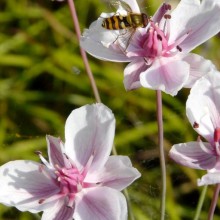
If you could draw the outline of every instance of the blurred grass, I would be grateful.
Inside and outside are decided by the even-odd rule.
[[[57,2],[38,0],[34,1],[26,0],[20,0],[18,4],[17,0],[0,0],[0,148],[1,152],[0,159],[1,164],[11,160],[24,159],[38,160],[33,151],[40,150],[46,153],[46,147],[45,134],[63,137],[65,119],[73,109],[86,104],[95,102],[89,81],[85,71],[79,51],[79,47],[68,8],[66,2]],[[126,92],[123,86],[123,71],[125,64],[102,62],[89,56],[90,63],[103,103],[112,109],[117,121],[115,144],[119,154],[130,156],[134,165],[142,172],[142,177],[128,188],[134,213],[136,220],[159,220],[160,171],[157,144],[157,132],[155,92],[144,88],[130,92]],[[173,220],[189,220],[193,218],[201,189],[196,186],[196,178],[201,177],[202,172],[178,166],[167,158],[167,214],[166,219]],[[195,140],[196,136],[188,122],[185,113],[185,104],[189,91],[183,89],[175,98],[163,93],[163,103],[165,139],[165,148],[167,153],[173,144],[188,141]],[[75,2],[82,30],[98,17],[102,11],[109,11],[108,6],[99,0],[90,0],[84,4],[79,0]],[[218,66],[220,55],[219,37],[215,37],[195,51],[214,62]],[[13,208],[0,205],[0,220],[32,220],[39,218],[29,213],[22,213]],[[213,188],[209,188],[200,220],[206,219]],[[150,0],[142,4],[151,16],[160,2]]]

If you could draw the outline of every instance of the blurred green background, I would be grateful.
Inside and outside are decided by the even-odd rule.
[[[80,55],[79,48],[68,6],[66,2],[54,2],[47,0],[38,0],[34,1],[28,0],[0,0],[0,151],[0,165],[12,160],[25,159],[40,161],[34,153],[35,150],[41,150],[46,157],[46,143],[45,138],[46,134],[63,137],[65,119],[72,110],[83,105],[96,102]],[[160,215],[159,206],[159,200],[161,181],[158,153],[155,91],[141,88],[135,91],[126,92],[123,85],[123,70],[126,64],[104,62],[88,56],[89,60],[103,103],[113,110],[117,121],[115,145],[119,154],[130,156],[134,166],[142,173],[142,177],[128,188],[133,212],[136,220],[158,220]],[[197,187],[196,180],[204,174],[204,172],[182,167],[167,159],[167,196],[166,219],[173,220],[192,220],[202,187]],[[165,145],[166,155],[173,144],[195,140],[196,134],[191,127],[185,115],[185,102],[189,93],[188,89],[183,89],[175,98],[163,93],[163,104]],[[92,21],[96,20],[103,11],[107,12],[111,11],[108,5],[100,0],[76,0],[75,2],[81,29],[88,27]],[[196,52],[213,61],[219,69],[220,50],[219,37],[216,36],[198,48]],[[13,208],[0,205],[0,220],[30,220],[39,219],[39,217],[28,212],[22,213]],[[151,16],[162,1],[147,0],[141,2],[141,8]],[[200,219],[206,219],[214,187],[209,186]],[[218,219],[220,204],[219,202],[216,212],[216,219]],[[171,1],[174,5],[177,1]]]

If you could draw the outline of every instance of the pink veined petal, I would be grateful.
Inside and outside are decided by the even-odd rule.
[[[203,57],[196,54],[190,53],[191,54],[183,55],[185,56],[181,59],[189,64],[190,64],[190,73],[188,81],[185,83],[184,87],[187,88],[191,88],[195,83],[195,82],[203,76],[204,76],[214,69],[216,69],[213,63],[209,60],[203,58]]]
[[[202,178],[197,180],[197,181],[198,186],[208,185],[215,184],[219,184],[220,182],[220,170],[219,172],[213,173],[207,173],[206,175],[202,176]]]
[[[140,74],[147,69],[147,67],[145,63],[143,58],[137,58],[127,65],[124,71],[124,85],[126,90],[130,90],[139,88],[140,86],[141,88],[140,79]]]
[[[67,207],[65,200],[65,198],[58,200],[52,207],[44,211],[43,215],[42,216],[41,220],[73,220],[73,216],[74,210],[73,208]]]
[[[208,143],[191,142],[187,143],[184,143],[173,145],[169,153],[169,156],[177,163],[181,165],[196,169],[202,169],[206,170],[211,169],[215,166],[216,160],[216,156],[212,153],[212,148],[210,144]]]
[[[190,66],[186,62],[178,60],[176,60],[168,58],[158,58],[153,62],[152,66],[140,75],[140,82],[143,87],[149,88],[151,89],[164,91],[166,93],[174,96],[182,88],[184,84],[187,80],[189,76]]]
[[[192,88],[190,94],[186,103],[186,108],[187,116],[189,120],[193,127],[195,122],[199,125],[195,129],[199,134],[205,138],[211,143],[213,143],[214,132],[215,128],[220,128],[220,116],[219,112],[220,106],[220,89],[219,85],[220,79],[220,73],[213,70],[208,74],[204,77],[198,80]]]
[[[124,195],[120,192],[116,190],[106,187],[98,187],[94,188],[88,188],[84,190],[76,196],[75,208],[74,219],[77,220],[127,220],[127,206],[126,201]]]
[[[80,42],[80,46],[86,51],[93,56],[100,59],[105,60],[117,62],[128,62],[132,59],[130,58],[129,58],[125,55],[124,51],[119,49],[117,50],[110,47],[109,46],[116,41],[119,34],[120,34],[118,30],[106,30],[106,29],[102,27],[103,17],[108,17],[112,15],[113,14],[106,15],[108,14],[103,13],[99,19],[91,24],[89,28],[84,31],[82,36],[81,37]]]
[[[189,32],[188,36],[179,46],[182,48],[183,52],[188,52],[192,50],[197,46],[201,44],[216,34],[220,31],[220,17],[219,13],[220,9],[220,1],[218,0],[201,1],[197,0],[181,0],[176,9],[172,12],[170,22],[170,26],[172,27],[170,35],[170,42],[174,42],[181,36]]]
[[[107,186],[118,190],[122,190],[128,186],[134,181],[141,176],[137,169],[133,168],[131,162],[129,158],[125,156],[110,156],[108,160],[103,168],[92,173],[88,173],[86,177],[85,182],[91,182],[95,183],[99,182],[102,186]]]
[[[62,148],[63,146],[63,144],[60,138],[52,137],[54,136],[47,135],[46,140],[47,138],[48,153],[50,164],[54,165],[52,166],[59,165],[59,167],[64,167],[68,166],[67,160],[65,156]]]
[[[49,171],[45,176],[45,172],[40,171],[39,167],[44,165],[31,161],[20,160],[22,161],[15,161],[9,162],[5,164],[0,167],[0,177],[1,181],[0,194],[0,202],[8,206],[14,206],[18,209],[22,211],[27,211],[35,213],[44,210],[53,205],[53,201],[50,200],[48,203],[46,199],[51,197],[57,194],[60,190],[51,177]]]
[[[66,140],[65,145],[65,149],[67,154],[74,162],[78,168],[80,170],[85,167],[90,158],[94,157],[91,165],[89,169],[92,171],[97,169],[103,166],[106,162],[110,154],[112,148],[114,136],[115,128],[115,120],[111,110],[102,104],[96,104],[92,105],[87,105],[77,109],[72,112],[67,119],[65,127],[65,136]]]

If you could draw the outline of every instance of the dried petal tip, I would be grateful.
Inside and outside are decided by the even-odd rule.
[[[39,156],[40,155],[42,155],[42,152],[40,151],[35,151],[34,153]]]

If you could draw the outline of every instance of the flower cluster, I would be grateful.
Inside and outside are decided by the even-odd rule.
[[[117,8],[116,13],[103,13],[83,34],[80,41],[81,47],[93,56],[103,60],[117,62],[129,62],[124,71],[124,85],[126,90],[132,90],[141,87],[162,91],[173,96],[184,87],[192,88],[186,104],[186,114],[192,126],[199,135],[198,141],[176,144],[170,150],[169,155],[173,160],[182,165],[197,169],[207,170],[207,174],[198,180],[198,185],[220,184],[220,74],[212,62],[197,54],[190,52],[195,48],[209,39],[220,31],[220,0],[182,0],[172,12],[171,5],[166,2],[161,5],[152,17],[141,13],[136,0],[118,0],[113,2]],[[115,119],[113,113],[105,105],[98,103],[73,110],[66,120],[65,129],[65,143],[59,138],[48,135],[46,137],[48,152],[48,161],[40,151],[36,152],[42,163],[26,160],[19,160],[8,162],[0,167],[0,203],[9,206],[13,206],[22,211],[28,211],[34,213],[42,212],[42,220],[126,220],[128,216],[127,205],[125,197],[121,191],[127,187],[142,175],[132,165],[130,159],[126,156],[110,155],[112,149],[115,130]]]

